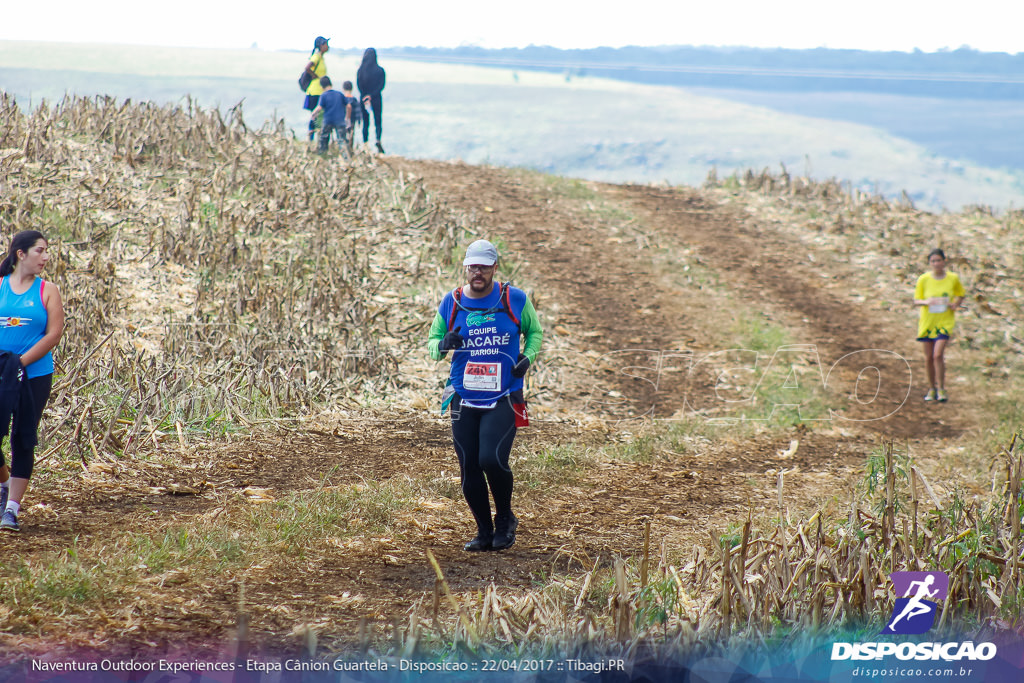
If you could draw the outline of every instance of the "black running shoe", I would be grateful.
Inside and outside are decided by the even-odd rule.
[[[492,535],[479,534],[464,546],[464,550],[470,552],[482,552],[490,550],[492,547]]]
[[[515,534],[518,524],[518,520],[515,516],[510,514],[508,521],[495,519],[496,532],[491,545],[491,550],[501,550],[506,549],[514,545],[516,537]]]

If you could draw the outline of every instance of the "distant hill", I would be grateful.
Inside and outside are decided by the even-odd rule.
[[[919,144],[938,156],[994,167],[1024,171],[1024,53],[1013,54],[981,52],[968,48],[935,52],[877,52],[823,49],[801,50],[670,46],[655,48],[636,47],[563,50],[547,47],[493,50],[471,47],[452,49],[402,48],[395,55],[443,63],[470,64],[506,69],[547,71],[571,78],[589,75],[641,84],[671,85],[707,95],[765,107],[782,112],[867,125]]]
[[[949,98],[1024,100],[1024,54],[985,53],[968,48],[936,52],[876,52],[819,48],[810,50],[692,47],[686,46],[603,48],[568,50],[533,46],[519,49],[489,49],[470,47],[448,49],[415,47],[392,50],[394,55],[423,60],[591,75],[639,83],[681,86],[774,91],[819,92],[850,91]]]
[[[381,50],[381,62],[388,74],[384,113],[384,144],[387,151],[412,158],[451,159],[536,169],[555,174],[614,182],[700,184],[713,169],[721,178],[739,170],[784,167],[817,178],[839,178],[853,187],[895,198],[906,192],[920,208],[958,208],[972,203],[1000,207],[1024,205],[1024,170],[1007,163],[982,163],[960,151],[968,147],[1007,155],[1024,140],[977,123],[976,101],[956,101],[961,113],[949,118],[949,109],[896,95],[832,93],[830,101],[794,93],[749,90],[695,89],[632,83],[573,72],[489,67],[412,60]],[[295,81],[308,56],[303,53],[0,42],[0,87],[25,107],[34,107],[43,99],[54,101],[69,93],[159,102],[184,102],[227,110],[241,101],[246,123],[256,128],[268,121],[302,136],[308,119]],[[328,55],[328,72],[335,81],[354,78],[359,55],[332,50]],[[890,119],[870,125],[847,115],[868,101]],[[943,150],[909,134],[926,130],[932,141],[951,143]],[[909,121],[909,133],[894,135],[892,126]],[[900,117],[901,107],[918,107],[910,119]],[[1010,131],[1015,124],[1008,113],[1003,120]],[[986,100],[990,112],[1000,101]],[[949,134],[950,122],[963,129]],[[1003,101],[1005,105],[1024,106],[1024,102]]]

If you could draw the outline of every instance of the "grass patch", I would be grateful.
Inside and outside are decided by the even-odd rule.
[[[619,432],[618,441],[603,446],[599,452],[609,459],[629,462],[648,463],[659,461],[670,461],[680,456],[693,454],[699,443],[706,443],[707,439],[716,437],[722,427],[703,418],[682,418],[684,419],[658,420],[643,424],[634,432]]]
[[[457,501],[461,501],[464,499],[461,488],[461,481],[457,468],[454,472],[443,471],[437,476],[431,478],[425,482],[421,483],[422,492],[432,497],[439,497]],[[517,464],[517,475],[519,471],[519,467]]]
[[[347,539],[357,535],[374,536],[396,534],[395,514],[410,506],[413,500],[413,491],[410,480],[391,479],[377,484],[361,484],[336,488],[325,488],[292,494],[274,504],[257,506],[242,521],[239,532],[257,546],[266,544],[302,555],[306,549],[320,545],[328,538]]]
[[[558,486],[573,485],[581,480],[586,470],[593,463],[593,454],[587,447],[574,443],[566,443],[545,446],[536,451],[524,449],[519,453],[515,463],[516,485],[525,487],[532,490],[547,489]]]
[[[172,570],[200,569],[203,573],[220,574],[223,569],[236,568],[245,564],[246,543],[239,533],[226,528],[204,525],[172,527],[158,534],[131,534],[117,544],[124,549],[107,560],[125,567],[141,568],[154,573],[161,573]]]
[[[7,612],[12,629],[32,630],[42,614],[88,614],[139,600],[153,599],[151,592],[188,582],[233,582],[255,565],[280,565],[334,553],[346,541],[387,536],[400,538],[403,533],[396,517],[416,503],[415,488],[411,480],[393,479],[377,484],[322,488],[290,494],[277,501],[259,504],[227,501],[214,515],[195,517],[188,522],[156,530],[123,529],[116,537],[81,540],[61,552],[37,553],[28,560],[14,555],[0,566],[0,581],[5,589],[0,595],[0,614]]]
[[[748,314],[743,314],[736,318],[732,330],[735,343],[741,348],[771,354],[781,347],[790,345],[792,341],[788,331],[780,326],[772,324],[761,317]]]
[[[34,605],[43,605],[57,612],[107,597],[111,589],[104,575],[104,566],[100,563],[83,562],[75,546],[63,552],[30,564],[21,558],[14,557],[2,575],[5,589],[2,601],[9,609],[24,601]]]
[[[636,220],[634,215],[616,204],[608,201],[600,191],[594,189],[589,182],[525,169],[516,169],[515,173],[526,182],[530,183],[540,194],[552,194],[560,198],[573,201],[582,211],[595,218],[610,224],[610,232],[617,233]]]
[[[625,434],[622,442],[613,444],[606,449],[606,453],[613,459],[631,462],[649,463],[654,461],[659,454],[663,452],[661,429],[656,432],[644,431],[638,434]]]
[[[811,348],[792,344],[790,333],[786,329],[755,316],[743,315],[737,318],[733,328],[733,341],[741,350],[736,354],[742,364],[725,378],[734,384],[728,388],[736,401],[736,414],[742,420],[762,421],[771,426],[792,426],[793,424],[829,418],[829,406],[825,406],[823,380],[816,352]]]
[[[978,387],[977,394],[981,394],[980,413],[985,416],[986,426],[977,436],[970,449],[984,452],[991,452],[1000,448],[1010,441],[1013,435],[1024,423],[1024,406],[1020,403],[1018,390],[1003,381],[995,381],[980,374],[974,369],[970,369],[966,372],[972,387]]]
[[[572,200],[593,201],[600,199],[600,195],[586,182],[581,180],[546,174],[541,174],[547,189],[552,193],[558,196]]]

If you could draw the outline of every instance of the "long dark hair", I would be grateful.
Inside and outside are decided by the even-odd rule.
[[[47,241],[45,237],[41,232],[34,230],[27,230],[16,233],[13,237],[8,251],[6,256],[0,264],[0,277],[9,275],[13,272],[18,260],[18,251],[28,252],[39,240]]]
[[[359,70],[362,70],[366,68],[378,66],[376,49],[371,47],[365,50]]]

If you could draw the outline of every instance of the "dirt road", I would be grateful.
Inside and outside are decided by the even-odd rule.
[[[878,371],[884,381],[870,404],[854,403],[848,415],[868,420],[820,429],[746,433],[646,459],[606,460],[558,490],[517,490],[516,504],[521,520],[519,542],[510,552],[470,555],[460,549],[474,531],[457,493],[402,516],[395,533],[287,564],[263,563],[259,570],[215,587],[139,574],[165,597],[144,619],[130,612],[109,616],[103,635],[108,647],[166,653],[185,643],[196,652],[218,653],[230,640],[240,609],[249,615],[251,639],[269,652],[298,648],[294,630],[299,622],[322,622],[321,645],[329,650],[352,646],[363,619],[383,633],[415,603],[432,596],[435,575],[423,556],[428,547],[436,554],[454,591],[470,594],[491,584],[527,590],[541,573],[578,570],[600,558],[636,554],[647,519],[658,537],[680,552],[707,541],[708,532],[775,506],[775,474],[785,468],[794,507],[810,508],[841,492],[882,437],[929,440],[958,435],[970,426],[952,411],[940,412],[916,400],[920,387],[907,388],[907,369],[896,362]],[[723,321],[693,303],[696,295],[671,277],[673,269],[653,256],[652,246],[688,251],[737,290],[755,291],[785,320],[794,320],[823,357],[835,359],[862,349],[888,349],[907,332],[831,294],[818,284],[828,261],[814,267],[792,258],[792,247],[781,236],[751,229],[741,217],[702,198],[698,192],[649,187],[588,184],[585,198],[538,190],[537,182],[509,170],[436,162],[387,159],[394,170],[421,178],[425,188],[448,206],[477,216],[480,234],[501,238],[506,254],[520,262],[553,323],[547,334],[565,336],[598,356],[631,350],[709,355]],[[97,538],[125,529],[161,534],[185,517],[215,516],[239,490],[264,487],[284,493],[411,477],[424,480],[457,470],[445,421],[411,411],[400,415],[367,415],[352,421],[238,439],[182,463],[182,496],[152,490],[168,474],[145,468],[102,473],[107,484],[37,492],[38,501],[61,513],[53,520],[36,514],[17,541],[23,556],[69,548],[79,539]],[[613,419],[641,415],[664,418],[703,408],[692,396],[713,394],[720,379],[709,373],[647,381],[621,367],[599,381],[625,403],[595,407],[591,396],[579,396],[578,417],[590,410],[608,421],[604,432],[552,421],[523,432],[518,443],[534,452],[569,442],[601,448],[634,427]],[[832,378],[844,386],[856,386],[863,367],[850,365]],[[8,635],[6,646],[40,648],[38,640]],[[85,647],[95,642],[83,623],[81,636],[64,640]],[[783,455],[794,438],[801,443],[795,456]],[[583,376],[574,379],[583,388],[598,378]]]

